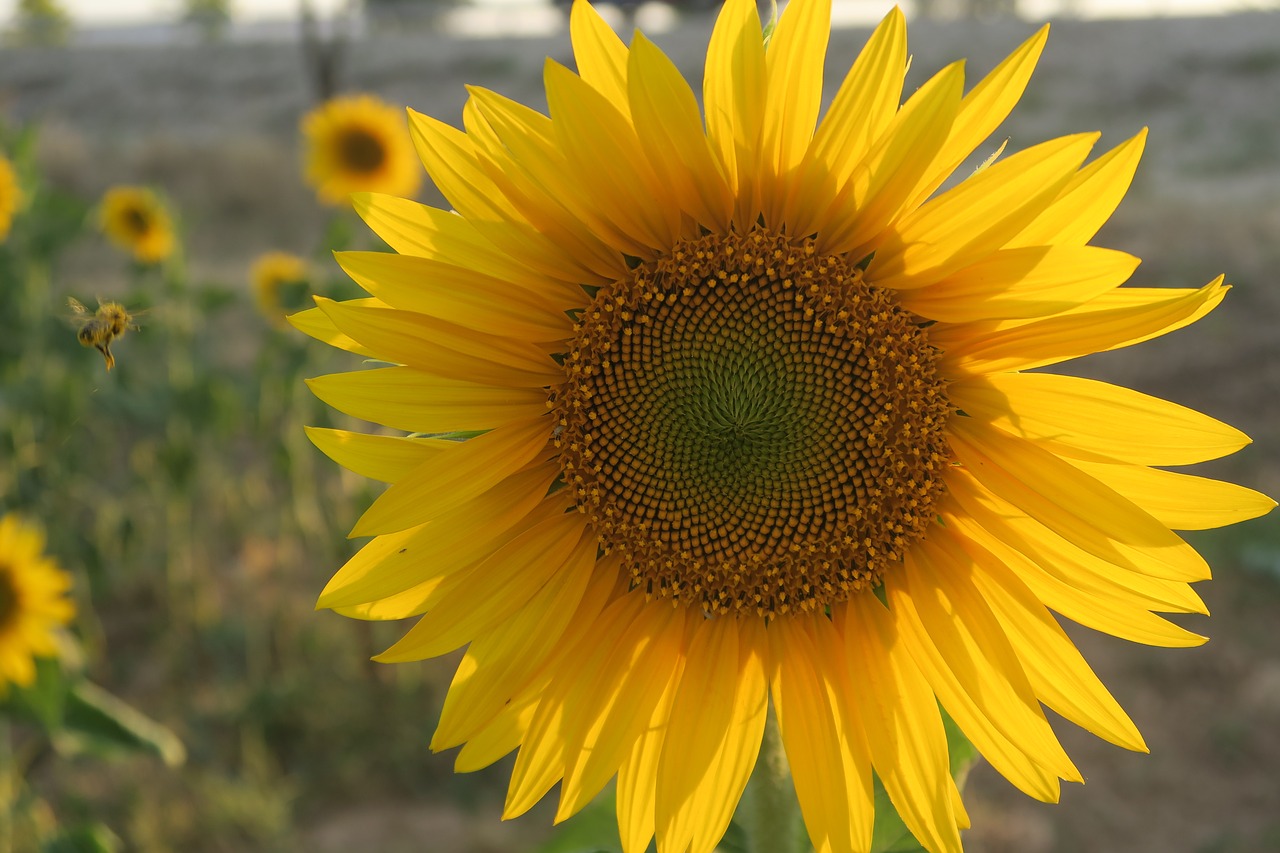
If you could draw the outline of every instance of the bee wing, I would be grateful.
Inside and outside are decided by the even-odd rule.
[[[80,301],[73,297],[68,296],[67,301],[68,305],[76,315],[80,315],[89,313],[87,308]]]

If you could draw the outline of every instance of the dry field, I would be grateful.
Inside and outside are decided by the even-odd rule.
[[[1197,286],[1223,271],[1236,288],[1221,309],[1192,328],[1135,349],[1087,359],[1078,370],[1140,388],[1222,417],[1253,435],[1256,444],[1210,471],[1276,495],[1280,491],[1280,200],[1280,15],[1257,13],[1212,19],[1057,23],[1028,94],[996,139],[1010,137],[1010,151],[1070,132],[1100,129],[1106,148],[1149,126],[1148,150],[1131,194],[1097,241],[1145,258],[1133,282],[1143,286]],[[968,789],[974,823],[968,849],[990,853],[1075,853],[1079,851],[1246,853],[1280,848],[1280,528],[1274,516],[1223,534],[1196,538],[1213,558],[1218,578],[1203,590],[1214,616],[1193,626],[1214,639],[1198,650],[1152,650],[1077,630],[1078,641],[1147,737],[1152,755],[1130,755],[1060,723],[1058,727],[1089,784],[1066,787],[1061,807],[1030,802],[986,769],[976,772]],[[54,183],[94,198],[107,184],[137,180],[163,186],[183,213],[194,275],[239,282],[254,254],[272,248],[309,252],[327,221],[299,180],[295,125],[313,98],[296,46],[255,44],[172,48],[0,52],[0,115],[42,124],[42,164]],[[542,813],[500,830],[496,825],[498,773],[467,796],[477,819],[464,819],[448,790],[427,787],[395,797],[368,794],[361,774],[377,774],[381,755],[419,750],[443,786],[451,756],[428,756],[424,745],[435,710],[423,707],[420,720],[401,720],[387,731],[419,731],[415,739],[363,744],[347,758],[349,773],[322,800],[302,800],[288,819],[295,828],[281,849],[362,850],[522,850],[547,822]],[[425,32],[351,43],[340,75],[342,89],[368,91],[457,123],[468,83],[485,86],[539,107],[542,57],[571,60],[567,37],[513,41],[453,41]],[[909,88],[952,59],[967,55],[973,81],[1034,30],[1028,22],[921,22],[911,32],[914,61]],[[697,19],[656,39],[695,82],[710,21]],[[834,35],[828,74],[835,84],[867,34],[851,29]],[[98,255],[88,249],[74,257],[70,274],[109,292]],[[310,619],[311,600],[332,567],[311,565],[293,619]],[[227,346],[252,346],[230,333]]]

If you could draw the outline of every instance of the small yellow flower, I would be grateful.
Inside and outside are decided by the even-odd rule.
[[[289,285],[306,283],[308,276],[307,264],[304,259],[287,252],[275,251],[258,256],[252,267],[250,277],[256,304],[261,314],[275,326],[286,326],[284,318],[287,310],[282,299],[282,289]]]
[[[71,584],[70,576],[44,555],[44,536],[38,528],[12,515],[0,516],[0,695],[6,692],[9,684],[29,685],[35,678],[34,657],[48,657],[56,654],[54,635],[56,629],[70,621],[74,614],[74,604],[65,596]]]
[[[370,95],[357,95],[330,100],[304,117],[302,126],[305,148],[306,179],[323,203],[333,205],[345,204],[350,193],[369,191],[411,197],[420,186],[421,174],[401,111]]]
[[[8,159],[0,155],[0,243],[6,239],[10,230],[13,217],[23,200],[21,189],[12,165]]]
[[[157,263],[169,257],[174,248],[174,233],[172,221],[161,199],[149,189],[132,186],[116,186],[107,191],[102,200],[99,215],[101,229],[114,243],[133,254],[138,261],[144,263]]]

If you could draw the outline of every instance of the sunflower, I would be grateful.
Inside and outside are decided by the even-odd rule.
[[[925,849],[955,852],[968,819],[949,770],[943,708],[1000,773],[1037,800],[1056,801],[1061,780],[1082,779],[1048,724],[1042,706],[1124,748],[1145,750],[1140,733],[1081,657],[1053,614],[1126,639],[1161,646],[1194,646],[1204,639],[1157,614],[1206,611],[1189,584],[1210,577],[1205,561],[1171,529],[1211,528],[1267,513],[1275,502],[1246,488],[1162,469],[1226,455],[1249,443],[1237,430],[1173,403],[1098,381],[1033,370],[1173,332],[1210,312],[1227,292],[1221,278],[1195,290],[1123,287],[1138,259],[1088,243],[1127,191],[1146,132],[1085,164],[1098,134],[1058,138],[992,162],[943,192],[939,190],[1018,101],[1048,34],[1040,30],[965,94],[962,63],[950,64],[899,105],[907,55],[904,16],[893,10],[874,32],[819,123],[830,0],[792,0],[765,46],[754,1],[729,0],[717,18],[706,57],[703,108],[672,62],[641,33],[626,47],[583,0],[570,15],[577,73],[551,60],[544,67],[549,116],[475,87],[462,115],[465,131],[411,113],[417,151],[454,213],[378,194],[355,197],[356,211],[398,254],[343,252],[339,262],[371,298],[319,304],[293,320],[313,337],[392,365],[313,379],[311,389],[336,410],[410,434],[404,437],[312,429],[314,443],[344,467],[391,485],[356,523],[352,536],[374,536],[326,585],[318,604],[361,619],[421,618],[379,661],[418,661],[466,646],[431,746],[458,747],[457,770],[482,768],[518,748],[505,813],[521,815],[559,782],[559,820],[577,812],[615,775],[622,849],[710,852],[726,829],[756,759],[772,703],[810,840],[821,851],[867,851],[873,832],[873,775]]]
[[[283,326],[286,311],[282,291],[294,285],[305,285],[309,275],[307,261],[293,254],[280,251],[273,251],[262,254],[254,261],[249,275],[256,304],[262,316],[274,325]]]
[[[370,95],[356,95],[330,100],[306,115],[302,122],[305,151],[305,176],[323,203],[331,205],[345,204],[352,193],[369,191],[411,197],[420,186],[421,174],[401,111]]]
[[[14,215],[22,202],[22,192],[12,165],[8,159],[0,154],[0,243],[8,237]]]
[[[71,585],[70,577],[44,554],[44,536],[38,529],[12,515],[0,516],[0,695],[6,692],[9,684],[30,685],[35,677],[34,656],[48,657],[56,654],[54,630],[70,621],[74,613],[74,605],[65,596]]]
[[[131,253],[138,262],[148,264],[160,263],[171,255],[175,246],[173,224],[162,200],[150,189],[133,186],[117,186],[108,190],[104,195],[99,208],[99,219],[102,230],[119,247]]]

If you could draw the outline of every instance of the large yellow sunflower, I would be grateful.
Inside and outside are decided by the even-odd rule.
[[[70,621],[74,614],[74,605],[66,596],[71,584],[70,577],[44,554],[44,536],[38,529],[12,515],[0,516],[0,696],[6,692],[9,684],[29,685],[35,678],[34,658],[56,655],[55,630]]]
[[[172,254],[175,244],[173,223],[162,200],[150,189],[134,186],[116,186],[106,191],[100,204],[99,213],[100,226],[109,239],[121,248],[129,252],[141,263],[151,264],[163,261]]]
[[[10,161],[0,154],[0,244],[7,239],[10,230],[13,218],[22,201],[22,193],[16,174]]]
[[[306,115],[302,121],[306,178],[323,203],[333,205],[346,204],[352,193],[369,191],[410,197],[416,193],[421,181],[421,171],[405,126],[403,112],[371,95],[355,95],[330,100]]]
[[[518,749],[505,813],[520,815],[559,782],[561,819],[579,810],[614,776],[623,849],[710,852],[726,828],[753,766],[772,701],[810,838],[819,851],[864,851],[871,845],[874,772],[911,831],[929,851],[957,851],[967,818],[950,774],[941,705],[998,771],[1036,799],[1057,800],[1060,779],[1081,780],[1045,718],[1043,705],[1121,747],[1144,750],[1140,734],[1072,645],[1053,614],[1141,643],[1191,647],[1204,639],[1155,614],[1205,611],[1190,583],[1210,577],[1203,559],[1171,530],[1215,527],[1266,513],[1275,502],[1249,489],[1161,469],[1227,455],[1249,442],[1239,431],[1180,406],[1098,381],[1032,370],[1172,332],[1212,311],[1226,291],[1221,278],[1199,289],[1122,288],[1138,259],[1088,243],[1128,188],[1145,132],[1084,165],[1098,134],[1058,138],[1001,159],[941,193],[939,189],[1019,99],[1048,34],[1039,31],[966,94],[960,62],[945,68],[899,105],[907,52],[903,14],[893,10],[873,34],[819,123],[830,0],[792,0],[765,48],[753,0],[728,0],[710,37],[701,109],[670,59],[639,33],[627,48],[583,0],[570,17],[578,73],[549,60],[545,72],[549,117],[483,89],[472,89],[461,131],[421,114],[410,117],[419,155],[455,213],[375,194],[355,198],[356,210],[398,254],[344,252],[339,262],[372,298],[340,303],[326,300],[294,320],[314,337],[393,365],[314,379],[313,392],[340,411],[414,435],[403,437],[313,429],[314,442],[344,467],[390,484],[351,533],[374,537],[326,586],[319,604],[364,619],[422,618],[379,661],[416,661],[467,646],[431,745],[461,748],[456,768],[471,771]]]

